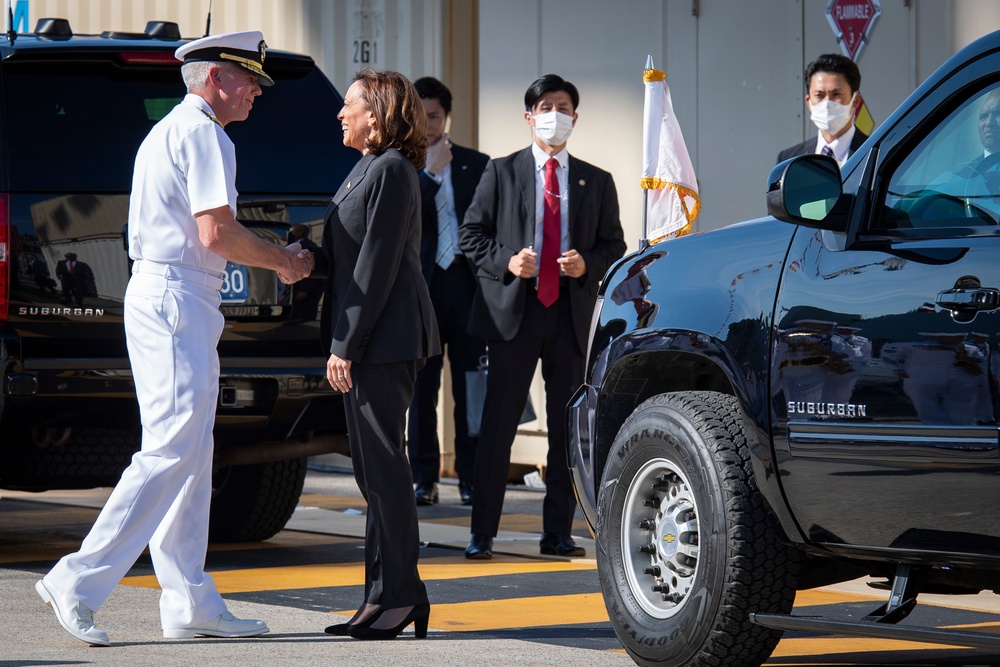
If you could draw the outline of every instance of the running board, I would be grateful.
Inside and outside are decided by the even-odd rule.
[[[1000,648],[1000,635],[947,630],[929,627],[913,627],[872,623],[856,623],[828,620],[821,617],[805,617],[786,615],[750,613],[751,622],[772,629],[901,640],[950,645],[966,647],[996,649]]]

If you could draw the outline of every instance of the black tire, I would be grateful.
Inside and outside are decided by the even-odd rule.
[[[769,657],[782,633],[750,623],[749,612],[789,613],[795,597],[796,560],[788,547],[780,543],[778,531],[761,498],[752,472],[744,427],[735,398],[714,392],[682,392],[657,396],[642,403],[624,423],[610,451],[598,499],[597,532],[597,562],[604,598],[613,627],[629,655],[640,665],[667,667],[758,667]]]
[[[3,464],[0,468],[0,480],[5,488],[33,491],[44,491],[50,489],[81,489],[116,485],[134,453],[140,449],[140,434],[134,431],[94,428],[78,428],[64,433],[60,429],[6,432],[2,434],[2,446]]]
[[[209,530],[209,540],[215,542],[252,542],[266,540],[279,532],[291,517],[298,503],[303,487],[307,470],[307,458],[227,467],[217,470],[213,477],[213,492]]]

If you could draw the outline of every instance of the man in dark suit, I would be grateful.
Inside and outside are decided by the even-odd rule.
[[[805,99],[812,121],[818,130],[818,135],[779,153],[777,163],[799,155],[812,154],[825,154],[835,158],[842,167],[849,157],[864,143],[868,136],[856,128],[853,121],[856,111],[858,93],[862,75],[853,60],[836,52],[822,55],[808,65],[805,74],[807,92]]]
[[[617,194],[611,174],[569,155],[565,146],[577,119],[579,96],[576,86],[551,73],[532,82],[525,95],[525,120],[534,132],[532,146],[489,163],[460,229],[460,247],[476,266],[479,289],[473,307],[471,332],[488,340],[490,358],[486,402],[475,466],[471,540],[465,556],[475,559],[490,558],[502,510],[513,440],[539,358],[545,383],[548,445],[541,553],[565,556],[586,555],[570,536],[576,505],[568,467],[565,406],[582,381],[588,332],[600,282],[609,266],[627,250],[620,222]]]
[[[97,294],[93,286],[94,280],[93,272],[87,263],[78,261],[76,254],[71,252],[64,255],[65,259],[57,262],[56,274],[62,284],[63,304],[70,304],[74,302],[78,305],[82,305],[85,296]]]
[[[45,293],[56,294],[55,283],[50,276],[48,267],[44,259],[40,255],[28,252],[27,257],[29,271],[33,278],[36,285]]]
[[[446,348],[450,364],[455,428],[454,452],[461,502],[466,505],[472,504],[474,460],[478,437],[470,436],[467,421],[466,372],[475,370],[486,351],[485,341],[468,333],[469,316],[476,288],[474,268],[461,252],[458,243],[458,229],[489,159],[485,154],[453,144],[446,133],[446,124],[451,112],[452,96],[448,88],[436,78],[424,77],[413,82],[427,115],[429,144],[426,164],[419,174],[422,203],[421,268],[430,290],[442,346]],[[444,355],[431,356],[417,376],[414,395],[408,418],[408,451],[417,505],[434,505],[438,500],[438,485],[441,461],[437,429],[437,407]]]

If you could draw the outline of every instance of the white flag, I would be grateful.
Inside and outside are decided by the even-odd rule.
[[[648,191],[648,220],[647,237],[653,243],[690,233],[701,207],[696,177],[679,125],[673,111],[670,93],[665,81],[665,72],[652,68],[652,62],[649,58],[644,74],[645,93],[643,139],[643,166],[641,186]]]

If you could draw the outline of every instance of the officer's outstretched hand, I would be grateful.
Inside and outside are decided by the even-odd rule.
[[[290,284],[297,282],[308,276],[312,272],[314,264],[314,258],[312,253],[302,249],[301,244],[296,242],[287,246],[282,250],[286,253],[287,267],[278,271],[278,277],[283,283]]]

